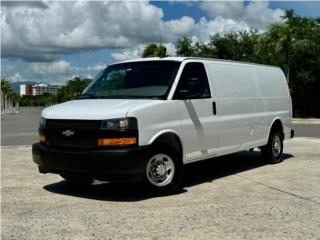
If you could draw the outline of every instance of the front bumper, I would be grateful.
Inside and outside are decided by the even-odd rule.
[[[72,149],[54,148],[41,143],[35,143],[32,148],[33,160],[39,167],[39,171],[42,173],[49,173],[64,174],[74,176],[85,176],[101,180],[116,181],[138,181],[142,180],[145,174],[145,170],[151,148],[150,146],[112,149],[104,149],[86,150]]]

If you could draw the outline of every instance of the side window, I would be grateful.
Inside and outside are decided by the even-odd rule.
[[[209,84],[205,69],[203,64],[199,62],[200,63],[187,63],[184,68],[177,87],[176,91],[174,95],[174,99],[194,99],[209,98],[211,97]]]

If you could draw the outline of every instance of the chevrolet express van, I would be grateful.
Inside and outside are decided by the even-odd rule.
[[[154,191],[171,191],[177,189],[181,183],[184,163],[185,164],[254,148],[260,148],[263,159],[270,163],[278,163],[282,161],[283,140],[293,137],[291,118],[293,109],[286,79],[281,69],[276,67],[222,60],[179,57],[167,57],[165,58],[146,58],[113,64],[101,71],[78,99],[46,108],[41,115],[39,131],[39,142],[33,145],[33,160],[39,167],[40,173],[52,173],[59,174],[68,181],[75,183],[91,183],[94,179],[112,181],[142,181]]]

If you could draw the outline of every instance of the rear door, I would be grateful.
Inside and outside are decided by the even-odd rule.
[[[183,129],[183,136],[185,159],[186,162],[196,161],[197,160],[207,158],[216,154],[217,144],[217,134],[215,134],[217,127],[217,123],[215,120],[215,106],[212,99],[207,73],[204,64],[201,62],[187,62],[185,65],[175,92],[173,99],[179,100],[180,107],[179,107]]]

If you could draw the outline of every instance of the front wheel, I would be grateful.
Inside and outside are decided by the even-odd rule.
[[[271,132],[269,137],[268,144],[262,147],[261,148],[261,154],[264,161],[268,163],[274,164],[282,162],[283,150],[283,136],[281,132],[274,131],[276,132]]]
[[[178,190],[180,186],[182,181],[183,171],[183,166],[182,161],[179,161],[178,155],[175,151],[168,147],[164,146],[158,146],[153,149],[151,154],[147,163],[146,170],[146,175],[145,182],[148,188],[154,192],[162,194],[166,194],[171,193]]]

